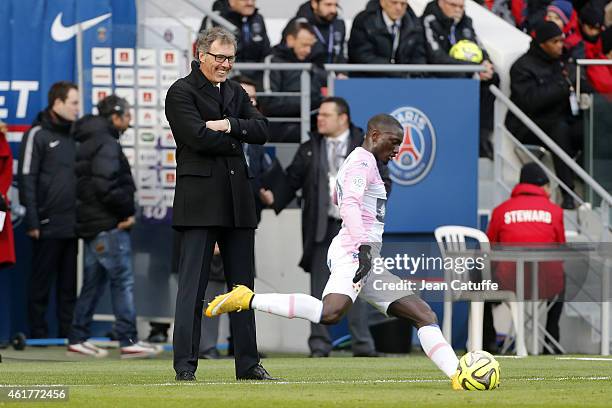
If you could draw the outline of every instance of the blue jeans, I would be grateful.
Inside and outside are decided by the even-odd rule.
[[[131,255],[131,245],[129,233],[123,230],[114,229],[109,231],[100,232],[95,238],[84,241],[84,277],[82,289],[75,307],[69,342],[73,344],[85,341],[90,335],[90,327],[95,309],[108,281],[110,282],[113,312],[115,316],[115,329],[122,348],[138,341],[137,337],[136,318],[133,295],[134,280]]]

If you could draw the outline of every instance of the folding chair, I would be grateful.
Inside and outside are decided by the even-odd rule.
[[[451,342],[452,332],[452,301],[470,301],[470,307],[468,329],[468,351],[482,350],[483,336],[484,301],[502,301],[507,303],[511,311],[513,327],[517,328],[518,316],[518,309],[515,292],[511,291],[491,291],[455,291],[450,288],[450,283],[453,278],[465,282],[469,281],[469,272],[459,274],[452,270],[445,269],[445,281],[449,286],[445,293],[443,329],[443,333],[447,340]],[[487,251],[491,248],[487,235],[478,229],[461,226],[440,226],[434,232],[442,257],[446,258],[448,252],[458,252],[466,250],[466,238],[478,241],[481,251]],[[485,266],[482,272],[482,280],[491,280],[490,262],[485,258]],[[525,343],[516,345],[517,355],[527,355]]]

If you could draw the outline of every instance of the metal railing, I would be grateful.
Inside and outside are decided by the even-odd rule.
[[[552,153],[556,155],[587,185],[596,193],[601,197],[602,201],[600,211],[601,220],[604,228],[601,239],[604,240],[609,237],[610,219],[610,207],[612,204],[612,196],[595,180],[581,167],[560,147],[534,122],[511,101],[500,89],[491,84],[490,89],[497,99],[502,103],[531,131],[535,134]],[[499,116],[495,121],[499,130],[496,134],[496,143],[495,150],[498,157],[503,158],[501,155],[501,135],[505,132],[510,133],[503,124],[503,119]],[[581,204],[585,202],[552,173],[548,171],[549,175],[559,183],[559,185]],[[495,179],[499,181],[503,179],[501,165],[501,160],[496,160],[494,165]],[[525,149],[525,152],[542,167],[545,168],[541,162],[533,155]],[[524,149],[524,146],[513,137],[511,141]]]
[[[274,116],[267,118],[273,122],[299,122],[301,126],[301,141],[305,143],[309,138],[308,132],[310,131],[311,117],[310,104],[311,106],[311,78],[310,71],[313,65],[309,63],[237,63],[233,65],[235,70],[268,71],[276,70],[279,71],[301,71],[300,80],[300,92],[289,92],[271,91],[259,92],[258,96],[300,96],[300,114],[299,118],[292,117],[286,118],[274,117]]]
[[[257,96],[300,96],[300,118],[272,117],[267,118],[273,122],[299,122],[301,126],[301,141],[303,142],[309,139],[309,135],[311,120],[311,82],[310,84],[312,64],[308,63],[236,63],[233,68],[238,71],[242,70],[261,71],[301,71],[301,80],[300,92],[289,92],[269,91],[259,92]],[[327,95],[334,96],[334,84],[337,72],[358,72],[399,73],[476,73],[484,71],[484,67],[477,65],[432,65],[416,64],[412,65],[354,64],[325,64],[324,67],[327,73]]]
[[[576,62],[576,93],[579,101],[580,100],[581,90],[581,66],[589,66],[612,65],[612,60],[604,60],[582,59],[578,59]]]
[[[505,95],[495,86],[491,84],[490,89],[497,99],[510,111],[530,130],[555,154],[561,158],[566,165],[587,185],[602,198],[600,210],[594,209],[593,212],[599,215],[603,228],[600,238],[600,242],[606,242],[610,236],[610,207],[612,203],[612,196],[595,180],[583,169],[541,129]],[[502,169],[502,139],[503,135],[535,162],[546,172],[550,179],[555,181],[581,203],[585,202],[570,189],[532,153],[505,128],[503,119],[499,115],[500,111],[496,109],[495,156],[494,169],[496,182],[503,184]],[[600,311],[600,325],[599,329],[593,324],[589,323],[589,319],[569,303],[568,305],[577,315],[582,317],[596,332],[600,333],[602,339],[600,353],[602,355],[610,355],[610,302],[605,295],[599,303]],[[601,278],[601,284],[604,291],[610,287],[610,275],[611,261],[607,257],[603,262],[603,271],[595,271]]]
[[[485,71],[484,67],[480,65],[466,64],[451,65],[421,64],[325,64],[324,67],[327,72],[327,89],[328,95],[333,96],[335,91],[334,86],[334,82],[338,72],[400,73],[477,73]]]

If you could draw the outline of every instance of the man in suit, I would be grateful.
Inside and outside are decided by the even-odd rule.
[[[349,106],[342,97],[327,97],[320,105],[317,120],[317,131],[311,133],[310,140],[301,144],[291,164],[286,171],[287,175],[286,184],[272,186],[272,191],[263,190],[261,195],[272,194],[273,207],[277,213],[287,206],[293,199],[297,190],[302,190],[302,221],[303,255],[299,265],[310,275],[311,295],[320,299],[330,274],[327,262],[327,253],[332,240],[339,232],[342,224],[338,206],[332,202],[332,189],[340,166],[348,155],[363,142],[363,131],[351,123]],[[367,320],[367,304],[361,300],[357,300],[348,315],[349,328],[352,338],[352,350],[355,357],[376,357],[377,355]],[[310,336],[308,342],[312,357],[328,357],[332,348],[332,344],[326,325],[312,323]],[[387,167],[379,161],[379,169],[388,193],[391,185]]]
[[[252,105],[247,94],[237,82],[227,80],[236,56],[236,40],[233,34],[220,27],[214,27],[198,35],[198,60],[192,62],[192,71],[187,77],[177,80],[169,89],[166,101],[166,114],[177,144],[177,179],[173,209],[173,226],[179,233],[178,271],[179,275],[174,334],[174,367],[177,381],[194,381],[197,367],[202,313],[215,242],[220,246],[228,287],[241,284],[252,288],[254,284],[254,230],[257,225],[255,202],[249,181],[250,175],[241,143],[264,144],[268,136],[268,122]],[[236,378],[262,380],[273,379],[259,362],[257,348],[254,316],[251,312],[234,316],[231,321],[232,331],[235,335],[235,358]]]

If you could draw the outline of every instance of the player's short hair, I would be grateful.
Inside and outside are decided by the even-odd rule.
[[[368,121],[367,126],[367,133],[370,134],[374,130],[390,131],[396,129],[403,133],[403,128],[399,121],[392,116],[388,114],[381,113],[374,116]]]
[[[98,102],[97,107],[99,115],[105,118],[111,118],[113,114],[122,115],[126,113],[130,108],[130,106],[127,100],[116,95],[112,94]]]
[[[66,81],[60,81],[53,84],[50,88],[48,94],[48,107],[51,108],[57,99],[64,103],[67,98],[68,94],[71,89],[74,89],[78,91],[78,86],[72,82]]]
[[[254,80],[247,76],[243,75],[238,75],[231,78],[232,80],[242,84],[248,85],[256,88],[256,84]]]
[[[235,52],[237,49],[237,41],[235,35],[226,29],[222,27],[212,27],[206,30],[202,30],[198,35],[197,44],[197,51],[200,52],[205,53],[209,51],[212,43],[218,40],[224,44],[229,44],[233,45]]]
[[[346,114],[350,122],[350,110],[349,106],[347,102],[344,98],[340,97],[333,96],[331,97],[327,97],[322,100],[321,105],[325,103],[334,103],[336,106],[336,108],[338,115],[345,114]]]
[[[284,31],[283,34],[283,38],[286,39],[290,35],[293,37],[297,37],[298,33],[302,30],[306,30],[307,31],[314,36],[316,35],[311,25],[306,18],[301,17],[291,21]]]

